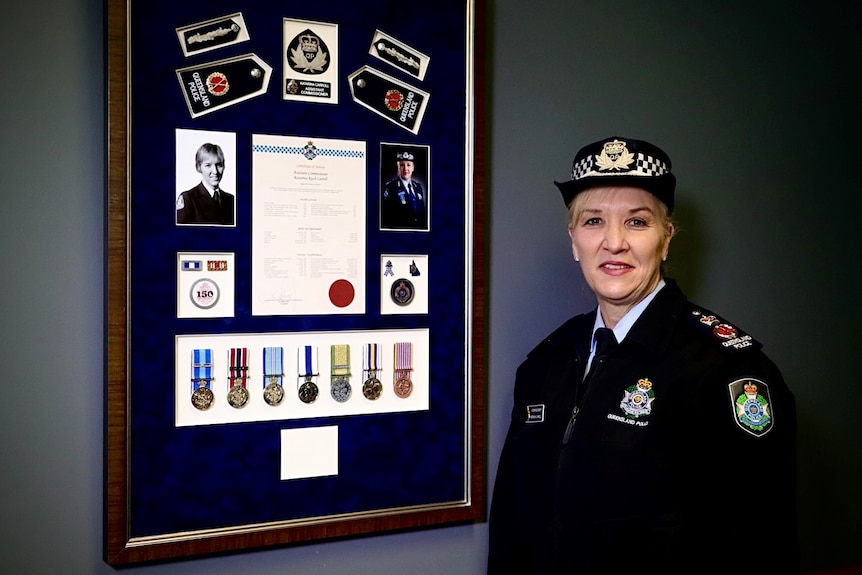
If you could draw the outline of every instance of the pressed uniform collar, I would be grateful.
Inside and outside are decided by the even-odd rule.
[[[665,279],[665,286],[657,291],[653,297],[630,327],[625,335],[626,344],[635,344],[648,349],[655,353],[661,353],[668,345],[673,333],[673,327],[679,316],[684,310],[687,300],[675,281],[671,279]],[[589,356],[592,332],[598,320],[599,321],[597,308],[587,313],[576,316],[567,321],[535,347],[527,356],[535,354],[548,347],[565,347],[573,350],[583,361]]]

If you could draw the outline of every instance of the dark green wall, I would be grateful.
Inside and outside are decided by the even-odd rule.
[[[653,140],[671,153],[679,180],[677,216],[683,229],[671,250],[671,270],[692,298],[721,313],[761,339],[797,394],[800,414],[800,501],[804,567],[810,570],[861,564],[862,501],[859,492],[862,433],[857,405],[862,397],[858,372],[859,283],[860,148],[858,7],[853,3],[608,1],[604,2],[500,0],[489,11],[488,158],[488,467],[490,488],[507,423],[513,371],[525,353],[555,325],[593,304],[570,257],[563,208],[551,180],[566,178],[574,151],[582,144],[614,133]],[[101,0],[32,0],[4,8],[0,45],[0,121],[2,174],[0,318],[4,391],[0,405],[0,572],[11,573],[113,573],[102,561],[103,299],[104,107]],[[481,524],[132,568],[129,573],[170,574],[470,574],[482,573],[488,529]],[[757,485],[757,462],[739,459],[740,486]],[[746,519],[727,538],[744,555]]]
[[[593,306],[571,261],[560,199],[550,180],[566,178],[573,154],[583,144],[615,133],[652,140],[670,152],[679,183],[676,214],[682,229],[671,246],[670,271],[694,300],[731,319],[763,342],[767,353],[779,364],[797,397],[800,416],[800,523],[804,566],[808,569],[862,564],[862,496],[858,485],[862,464],[862,379],[858,365],[860,337],[860,212],[862,205],[859,92],[860,42],[858,4],[850,2],[630,2],[536,2],[528,9],[518,2],[498,2],[495,7],[491,171],[492,403],[506,399],[500,392],[523,353],[567,315]],[[758,485],[757,462],[740,459],[738,491],[754,485],[768,496],[769,486]],[[745,518],[727,535],[732,548],[745,549],[746,524],[756,529],[757,516]],[[491,458],[499,451],[505,414],[491,414]]]

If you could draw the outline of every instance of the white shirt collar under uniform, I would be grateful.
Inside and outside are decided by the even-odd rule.
[[[642,300],[628,311],[613,329],[617,342],[621,343],[637,320],[658,292],[667,284],[662,278],[655,289]],[[605,326],[600,310],[597,310],[595,322],[592,333],[595,334],[596,329],[600,328]],[[595,349],[595,338],[593,338],[590,349],[591,357]]]

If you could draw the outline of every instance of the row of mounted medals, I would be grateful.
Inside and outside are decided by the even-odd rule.
[[[212,349],[193,349],[192,355],[191,402],[194,408],[203,411],[208,410],[215,402]],[[264,347],[263,352],[263,399],[269,406],[279,406],[284,399],[283,347]],[[245,407],[249,402],[251,395],[248,389],[248,348],[240,347],[228,350],[230,371],[227,399],[229,406],[238,409]],[[331,359],[330,396],[338,403],[348,402],[352,395],[352,387],[350,381],[350,352],[348,344],[330,345]],[[319,396],[319,387],[314,380],[319,374],[317,367],[317,348],[313,346],[300,346],[297,351],[297,365],[299,377],[297,384],[298,397],[305,404],[315,403]],[[363,344],[363,373],[362,396],[371,401],[381,398],[384,387],[378,377],[380,370],[381,344]],[[412,369],[412,342],[399,342],[394,344],[394,370],[393,389],[396,397],[404,399],[410,396],[413,390],[413,384],[410,376]]]

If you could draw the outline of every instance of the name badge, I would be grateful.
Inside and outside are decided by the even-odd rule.
[[[539,423],[544,422],[545,404],[536,404],[534,405],[528,405],[526,409],[526,416],[525,423]]]

